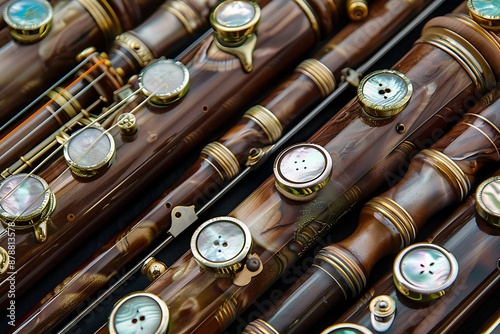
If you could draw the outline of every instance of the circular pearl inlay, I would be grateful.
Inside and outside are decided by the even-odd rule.
[[[52,10],[49,3],[45,1],[33,0],[18,0],[13,2],[6,8],[4,16],[8,24],[17,29],[35,29],[47,23],[51,18],[52,14]]]
[[[241,227],[231,222],[226,222],[222,221],[210,225],[205,228],[199,233],[196,245],[200,254],[209,261],[216,262],[224,262],[230,260],[238,255],[243,250],[245,243],[245,234]]]
[[[104,134],[104,129],[89,127],[74,135],[67,143],[67,151],[69,159],[75,163],[78,166],[85,168],[91,167],[102,164],[105,160],[109,159],[110,151],[112,148],[112,144],[108,136]]]
[[[401,264],[401,270],[405,279],[412,284],[417,287],[425,289],[432,289],[441,286],[446,283],[450,275],[451,267],[449,260],[443,253],[435,249],[418,248],[406,254],[403,258]]]
[[[469,7],[477,14],[483,17],[487,18],[491,18],[500,19],[500,0],[469,0]]]
[[[157,302],[151,298],[146,296],[136,296],[125,301],[117,310],[114,319],[114,326],[118,334],[124,334],[155,333],[159,327],[163,317],[162,310]]]
[[[322,188],[328,183],[331,175],[333,166],[331,157],[328,151],[319,145],[310,143],[298,143],[287,148],[279,154],[274,163],[273,169],[277,190],[286,197],[293,200],[304,201],[312,199],[317,193]]]
[[[157,95],[162,95],[169,94],[176,91],[183,83],[184,79],[184,70],[175,63],[168,61],[157,61],[146,67],[143,73],[141,82],[144,89],[146,89],[150,94]]]
[[[0,184],[0,207],[7,216],[16,217],[28,216],[32,214],[37,213],[42,210],[50,194],[46,190],[49,186],[44,181],[37,177],[25,174],[17,174],[8,178]]]
[[[406,82],[399,76],[392,73],[381,73],[368,79],[363,86],[362,91],[365,96],[373,103],[383,107],[388,107],[402,100],[407,94],[408,90]]]
[[[322,330],[321,334],[372,334],[372,332],[367,328],[363,326],[357,324],[351,323],[341,323],[343,324],[339,324],[333,325],[327,328],[323,331]]]
[[[500,176],[496,176],[488,179],[481,183],[477,189],[476,194],[476,207],[477,211],[482,218],[492,225],[496,227],[500,227]]]
[[[241,268],[243,261],[246,259],[252,244],[251,234],[249,228],[240,221],[231,217],[217,217],[207,221],[198,227],[194,233],[191,240],[191,250],[196,261],[203,267],[211,269],[223,274],[227,274],[235,271]]]
[[[427,301],[441,297],[447,292],[455,281],[458,274],[458,262],[452,254],[442,247],[434,244],[426,243],[418,243],[407,247],[400,252],[395,259],[393,269],[393,276],[395,284],[398,290],[412,300]]]
[[[248,23],[252,20],[255,15],[255,9],[253,5],[245,1],[228,1],[225,5],[221,6],[217,11],[216,16],[215,16],[218,23],[224,26],[229,27],[239,27],[244,25]]]
[[[490,212],[496,215],[500,216],[500,178],[489,183],[482,188],[481,195],[481,201],[484,207]]]
[[[320,176],[325,170],[327,163],[325,157],[325,155],[316,148],[311,146],[302,146],[289,151],[284,154],[280,161],[279,167],[279,171],[283,178],[288,181],[294,183],[309,182]]]

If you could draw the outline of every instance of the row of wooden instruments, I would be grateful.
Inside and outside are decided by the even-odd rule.
[[[500,330],[500,51],[500,0],[221,0],[1,0],[0,56],[0,331],[8,333],[161,333],[492,333]]]

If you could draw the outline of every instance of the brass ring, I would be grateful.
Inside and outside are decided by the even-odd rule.
[[[99,28],[104,35],[106,42],[106,44],[110,44],[114,39],[116,35],[120,34],[123,30],[120,22],[116,14],[112,8],[106,0],[77,0],[90,14],[94,19]]]
[[[311,27],[316,35],[316,36],[319,40],[321,37],[321,32],[319,28],[319,24],[317,19],[313,11],[308,3],[304,0],[293,0],[296,2],[306,15],[310,22],[311,26]]]
[[[266,134],[271,144],[278,141],[281,137],[283,132],[283,128],[279,120],[271,111],[264,107],[259,105],[256,105],[249,109],[243,116],[244,117],[249,119],[256,123]]]
[[[470,182],[466,175],[454,161],[450,158],[441,152],[434,149],[425,149],[421,151],[421,154],[427,157],[432,159],[431,165],[435,168],[445,177],[458,193],[460,200],[462,200],[465,198],[471,187]]]
[[[298,65],[296,70],[310,78],[316,85],[320,91],[323,97],[325,97],[332,93],[336,86],[335,78],[333,74],[330,69],[318,60],[313,58],[305,60]]]
[[[186,30],[189,34],[193,34],[196,30],[202,26],[203,24],[197,14],[188,4],[183,1],[179,0],[174,0],[166,2],[163,6],[161,6],[178,18],[179,20],[184,26]]]
[[[118,35],[115,39],[115,43],[119,45],[128,51],[135,59],[140,65],[143,68],[151,62],[155,57],[149,49],[140,39],[133,35],[127,32]]]
[[[215,141],[207,145],[202,149],[202,153],[212,157],[212,158],[218,162],[230,179],[234,178],[238,173],[240,169],[239,163],[237,159],[231,151],[222,144]]]
[[[459,62],[469,74],[479,90],[484,93],[492,89],[495,85],[495,77],[489,64],[484,58],[480,52],[465,39],[456,33],[448,29],[439,27],[432,27],[425,30],[422,34],[422,37],[415,43],[426,43],[437,47],[449,54]]]

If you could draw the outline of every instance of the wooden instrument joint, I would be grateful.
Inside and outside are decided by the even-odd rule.
[[[283,128],[279,120],[271,111],[264,107],[259,105],[256,105],[249,109],[243,116],[243,117],[251,120],[259,126],[264,132],[268,138],[270,144],[276,143],[281,137],[283,132]]]
[[[216,165],[205,157],[204,159],[212,165],[219,173],[223,180],[231,180],[238,174],[240,169],[240,165],[235,155],[227,148],[219,142],[215,141],[215,142],[210,143],[203,148],[201,153],[209,157],[217,163]],[[222,170],[218,169],[219,166]]]
[[[378,196],[369,201],[365,206],[382,215],[388,220],[377,220],[384,224],[391,223],[397,230],[401,239],[401,248],[402,248],[410,244],[415,240],[417,233],[417,227],[413,218],[404,208],[395,201],[388,197]],[[392,231],[392,227],[387,227]]]
[[[464,199],[467,195],[471,188],[470,182],[468,178],[459,166],[450,158],[441,152],[434,149],[424,149],[419,155],[423,156],[428,162],[431,167],[436,170],[445,178],[455,191],[460,201]]]
[[[331,94],[336,87],[336,83],[335,78],[331,70],[318,60],[313,58],[305,60],[299,64],[296,70],[301,73],[305,75],[313,81],[320,91],[322,96],[325,97]]]
[[[162,5],[162,9],[163,8],[171,13],[179,19],[179,20],[184,26],[186,30],[189,34],[193,34],[203,25],[202,21],[195,11],[185,2],[180,0],[173,0],[167,2]]]
[[[77,0],[90,14],[93,18],[104,36],[108,45],[114,40],[115,36],[123,32],[122,26],[118,17],[112,8],[106,0]]]

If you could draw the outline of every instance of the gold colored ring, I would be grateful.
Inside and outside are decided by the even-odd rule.
[[[222,144],[216,141],[206,145],[202,150],[202,153],[212,157],[223,169],[226,174],[231,180],[239,173],[240,167],[238,160],[232,152]]]
[[[465,39],[449,29],[437,27],[432,27],[424,31],[421,38],[416,43],[423,42],[437,47],[449,54],[459,62],[469,74],[479,90],[484,93],[492,89],[495,85],[495,77],[489,64],[474,46],[473,46]]]
[[[77,115],[77,110],[75,110],[73,105],[66,100],[63,95],[55,90],[52,90],[47,93],[48,97],[58,105],[59,105],[59,109],[63,109],[70,118],[72,118]],[[61,121],[62,120],[58,119],[58,122],[62,125]],[[53,113],[54,117],[57,114]]]
[[[319,40],[321,37],[321,32],[319,28],[319,24],[317,19],[313,11],[310,6],[306,1],[302,0],[293,0],[296,2],[306,15],[310,22],[311,26],[311,27],[316,35],[316,36]]]
[[[102,33],[103,33],[106,40],[107,44],[109,44],[114,40],[115,36],[123,32],[121,24],[116,14],[112,8],[106,0],[77,0],[90,14],[94,19]]]
[[[128,51],[135,59],[140,65],[142,69],[151,62],[155,57],[149,49],[140,39],[133,35],[127,32],[118,35],[115,39],[115,43],[119,45]]]
[[[10,262],[10,257],[7,251],[2,247],[0,247],[0,274],[4,274],[8,270]]]
[[[483,135],[492,145],[495,150],[496,150],[498,158],[497,161],[500,161],[500,153],[499,149],[496,145],[494,141],[483,131],[479,128],[472,124],[463,122],[463,123],[471,128],[473,128]]]
[[[432,159],[431,166],[436,169],[444,176],[457,192],[460,200],[464,200],[471,187],[470,182],[466,175],[454,161],[447,156],[441,152],[434,149],[425,149],[421,151],[421,154],[427,157]]]
[[[173,0],[165,3],[162,7],[164,8],[178,18],[181,23],[183,24],[186,30],[189,34],[193,34],[196,30],[202,26],[202,22],[195,11],[186,3],[183,1],[177,0]]]
[[[330,69],[318,60],[313,58],[304,60],[301,64],[299,64],[296,70],[301,73],[305,75],[313,81],[316,85],[320,91],[323,97],[325,97],[332,93],[336,86],[335,78],[333,74]]]
[[[416,225],[413,218],[403,207],[393,200],[387,197],[377,196],[368,202],[366,206],[381,214],[386,218],[390,220],[400,233],[402,240],[402,247],[409,245],[416,237]]]
[[[256,105],[249,109],[243,116],[244,117],[250,119],[258,125],[266,134],[268,138],[270,143],[274,143],[278,141],[281,137],[283,132],[283,128],[279,120],[271,111],[264,107],[259,105]]]

